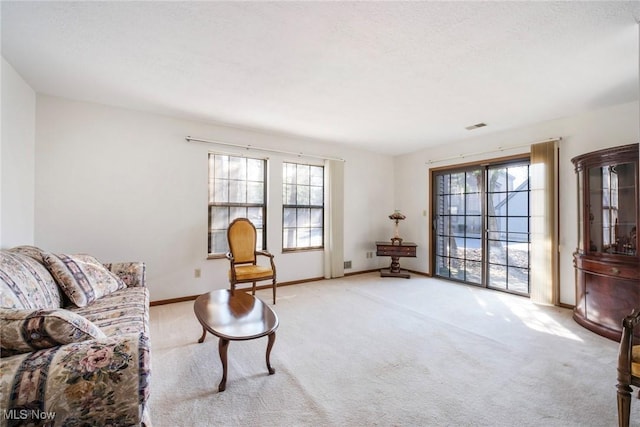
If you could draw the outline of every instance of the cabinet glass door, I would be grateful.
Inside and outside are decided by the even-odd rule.
[[[584,180],[584,171],[581,169],[577,171],[578,179],[578,237],[578,249],[577,247],[579,253],[584,253],[585,250],[583,242],[584,242],[584,221],[585,223],[584,214],[584,190],[583,186]]]
[[[589,168],[589,251],[621,255],[636,255],[637,241],[637,222],[635,180],[636,172],[634,163],[624,163],[613,165]]]

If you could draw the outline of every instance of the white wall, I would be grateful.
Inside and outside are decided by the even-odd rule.
[[[29,86],[6,60],[2,57],[1,68],[1,119],[0,170],[0,247],[4,248],[24,244],[34,244],[34,193],[35,153],[35,122],[36,96],[34,90]]]
[[[560,144],[560,246],[561,303],[575,304],[572,256],[577,240],[575,178],[571,157],[602,148],[639,142],[638,102],[630,103],[519,129],[471,138],[453,145],[449,144],[394,158],[346,148],[332,144],[301,140],[38,95],[36,105],[34,92],[3,59],[2,64],[2,141],[1,150],[0,247],[34,243],[48,250],[92,253],[105,261],[146,260],[153,301],[197,294],[210,289],[226,287],[226,260],[206,260],[207,152],[216,146],[184,142],[186,134],[210,139],[345,158],[345,260],[352,260],[353,268],[345,273],[374,269],[389,263],[387,258],[366,259],[366,252],[375,251],[375,240],[387,240],[394,230],[386,215],[399,208],[408,218],[400,224],[400,236],[419,244],[417,259],[403,258],[403,267],[426,272],[429,268],[427,211],[429,207],[429,166],[426,161],[530,143],[556,136],[564,138]],[[269,210],[269,249],[276,253],[280,281],[292,281],[323,276],[323,252],[280,254],[280,204],[272,203]],[[270,154],[270,199],[280,200],[280,163],[288,157]],[[529,151],[522,148],[466,158],[465,162]],[[194,279],[194,268],[202,268],[202,278]],[[432,166],[442,166],[458,162],[445,160]]]
[[[186,136],[321,155],[345,158],[345,260],[351,260],[353,268],[344,273],[375,269],[382,260],[366,258],[366,251],[375,251],[375,240],[388,237],[389,220],[385,217],[393,210],[393,157],[346,149],[337,145],[271,135],[46,96],[37,95],[35,197],[35,243],[44,249],[63,252],[88,252],[105,261],[144,260],[148,267],[148,278],[152,301],[194,295],[213,289],[227,287],[228,261],[207,259],[207,153],[217,146],[185,142]],[[323,276],[323,255],[321,251],[281,254],[281,161],[297,159],[269,153],[268,249],[275,254],[280,283]],[[202,278],[194,278],[195,268],[202,268]],[[224,152],[234,151],[220,146]]]
[[[437,167],[521,153],[530,151],[527,147],[439,162],[429,165],[428,161],[493,150],[536,142],[554,137],[562,137],[559,147],[560,189],[560,302],[575,305],[575,287],[572,254],[575,250],[577,241],[577,210],[576,179],[571,159],[577,155],[604,148],[635,143],[640,140],[639,107],[637,101],[591,112],[572,117],[550,121],[519,129],[471,138],[453,145],[447,144],[396,158],[394,168],[396,175],[396,205],[408,217],[402,224],[401,236],[419,244],[418,258],[403,260],[402,265],[412,269],[425,272],[429,270],[430,254],[427,248],[431,230],[428,223],[428,216],[422,216],[429,209],[429,167]]]

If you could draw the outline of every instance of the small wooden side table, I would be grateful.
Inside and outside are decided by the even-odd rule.
[[[399,260],[400,257],[416,257],[416,252],[417,244],[410,242],[402,242],[398,243],[390,242],[376,242],[377,249],[376,256],[390,256],[392,261],[389,268],[380,270],[381,277],[393,277],[410,278],[410,274],[405,270],[401,270]]]

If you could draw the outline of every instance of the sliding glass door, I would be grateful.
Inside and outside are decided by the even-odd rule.
[[[529,295],[529,254],[530,250],[529,225],[529,161],[520,161],[514,163],[476,166],[438,171],[432,175],[434,186],[433,221],[434,231],[434,276],[525,295]]]

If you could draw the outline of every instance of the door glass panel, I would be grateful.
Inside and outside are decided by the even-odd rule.
[[[487,245],[489,249],[488,269],[488,287],[529,295],[529,255],[530,251],[529,216],[530,201],[529,168],[528,164],[522,164],[510,165],[506,167],[488,167],[487,207],[488,214],[487,223]]]
[[[465,259],[469,260],[480,261],[482,260],[482,244],[481,239],[477,238],[466,238],[464,246],[465,250]]]
[[[507,242],[508,265],[513,266],[524,268],[528,268],[529,262],[529,243],[513,242]]]
[[[507,265],[507,252],[503,244],[499,241],[489,241],[488,248],[489,256],[488,258],[490,263],[494,265]]]
[[[436,276],[444,277],[448,278],[450,274],[449,265],[449,259],[448,257],[440,256],[436,256]]]
[[[465,214],[465,210],[464,197],[462,194],[455,194],[450,196],[450,206],[449,204],[450,213],[454,215],[456,214],[463,215]]]
[[[481,285],[482,283],[482,262],[476,262],[467,260],[465,263],[465,282],[469,283]]]
[[[508,272],[507,281],[508,289],[513,292],[528,294],[529,292],[529,268],[524,268],[508,267]]]
[[[435,233],[436,275],[475,284],[482,284],[483,269],[482,232],[483,227],[482,208],[482,191],[483,173],[482,168],[473,168],[469,170],[438,175],[435,180],[436,185],[435,204],[436,219],[434,223],[436,228]]]
[[[503,265],[494,264],[488,273],[489,278],[488,283],[488,287],[495,289],[503,290],[507,290],[506,272],[507,268]]]

